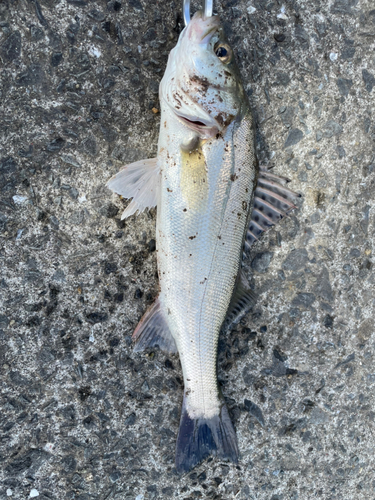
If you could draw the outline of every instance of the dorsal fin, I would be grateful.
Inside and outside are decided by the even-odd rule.
[[[155,207],[157,203],[158,194],[160,182],[160,169],[157,162],[157,157],[151,159],[141,160],[127,165],[108,181],[107,187],[116,193],[128,199],[134,198],[123,213],[121,219],[131,216],[138,211],[140,213],[147,208]]]
[[[245,252],[250,249],[251,245],[258,240],[262,233],[279,222],[291,210],[297,207],[293,203],[294,198],[302,197],[285,186],[290,182],[287,178],[275,175],[265,170],[260,170],[258,180],[257,186],[254,193],[254,198],[253,209],[244,247]]]
[[[247,279],[242,270],[240,270],[237,279],[232,298],[229,306],[227,315],[223,325],[225,331],[233,325],[238,323],[253,307],[256,301],[256,297],[254,293],[251,289]]]

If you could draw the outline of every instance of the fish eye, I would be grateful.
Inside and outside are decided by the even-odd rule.
[[[219,43],[215,45],[214,50],[214,51],[216,55],[223,63],[227,63],[231,61],[232,55],[232,51],[230,47],[227,44],[223,43]]]

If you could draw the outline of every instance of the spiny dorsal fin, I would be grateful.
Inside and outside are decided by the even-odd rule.
[[[170,353],[177,353],[177,348],[164,316],[159,298],[157,298],[154,303],[146,312],[140,321],[134,332],[132,337],[135,344],[134,351],[139,352],[149,348],[159,347],[163,351]]]
[[[260,170],[258,180],[257,186],[254,193],[254,198],[253,209],[251,219],[247,233],[244,248],[245,252],[249,250],[252,244],[257,241],[262,233],[279,222],[291,210],[296,208],[293,202],[294,199],[302,196],[285,187],[289,179],[271,173],[265,170]]]
[[[231,302],[230,303],[225,321],[224,322],[224,329],[229,329],[232,325],[236,324],[251,310],[254,305],[256,301],[256,297],[254,293],[251,289],[247,279],[242,270],[240,270],[235,287]]]
[[[160,169],[157,162],[157,158],[142,160],[127,165],[108,181],[107,186],[111,190],[127,199],[134,198],[122,214],[121,219],[131,216],[138,211],[140,213],[147,208],[155,207],[157,203],[158,194],[160,182]]]

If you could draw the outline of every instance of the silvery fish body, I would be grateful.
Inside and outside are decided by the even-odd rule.
[[[216,113],[229,113],[214,106],[220,99],[231,99],[238,106],[229,119],[227,125],[213,124],[214,131],[204,129],[195,131],[175,113],[176,100],[188,100],[178,84],[174,94],[170,89],[169,71],[161,83],[161,127],[158,152],[161,175],[161,185],[158,207],[156,236],[160,285],[160,303],[168,315],[168,323],[179,352],[184,378],[186,411],[191,418],[210,418],[219,414],[223,403],[218,391],[216,369],[216,350],[219,332],[226,316],[238,274],[253,196],[256,173],[252,120],[247,100],[243,92],[238,96],[224,96],[225,91],[218,88],[204,90],[199,73],[194,83],[188,82],[190,95],[203,95],[207,92],[214,103],[208,105],[211,119],[215,119]],[[209,81],[216,81],[217,71],[223,72],[221,63],[218,70],[215,65],[211,71],[204,71]],[[231,90],[237,91],[237,86],[232,86]],[[203,124],[204,117],[199,116]]]
[[[168,125],[161,136],[159,154],[163,161],[161,168],[161,188],[156,231],[160,285],[160,303],[168,314],[168,325],[176,343],[183,369],[187,411],[190,417],[210,417],[219,414],[221,403],[218,392],[216,370],[216,349],[219,332],[226,316],[237,278],[243,250],[244,236],[247,230],[249,209],[252,203],[255,175],[252,122],[249,113],[232,122],[218,139],[209,139],[198,149],[190,154],[182,152],[180,147],[187,134],[186,126],[173,117],[170,111],[164,108],[162,114],[166,117]]]
[[[180,472],[187,471],[211,453],[236,463],[238,454],[235,432],[217,382],[217,348],[219,333],[226,318],[232,321],[252,306],[254,297],[240,269],[244,243],[251,244],[262,231],[293,206],[288,199],[288,190],[275,182],[277,176],[262,174],[259,180],[254,145],[254,128],[249,105],[231,49],[228,44],[217,16],[206,18],[198,11],[181,34],[177,46],[171,51],[166,71],[160,86],[161,120],[157,158],[129,165],[107,183],[115,192],[133,200],[124,213],[124,218],[147,207],[157,205],[156,240],[160,293],[155,303],[145,314],[133,335],[138,351],[158,345],[162,350],[179,353],[184,377],[184,398],[176,454],[176,467]]]

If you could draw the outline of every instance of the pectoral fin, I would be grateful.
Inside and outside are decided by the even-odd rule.
[[[140,213],[147,208],[155,207],[157,203],[160,181],[160,169],[157,162],[157,158],[153,158],[135,162],[127,165],[107,182],[107,187],[116,193],[128,199],[134,198],[123,213],[121,219],[127,218],[138,211]]]
[[[251,245],[257,240],[262,233],[279,222],[290,210],[296,208],[293,202],[297,197],[301,197],[301,195],[294,192],[287,188],[286,184],[290,181],[286,178],[275,175],[265,170],[260,170],[256,190],[255,188],[253,209],[250,223],[245,242],[245,250],[250,249]]]

